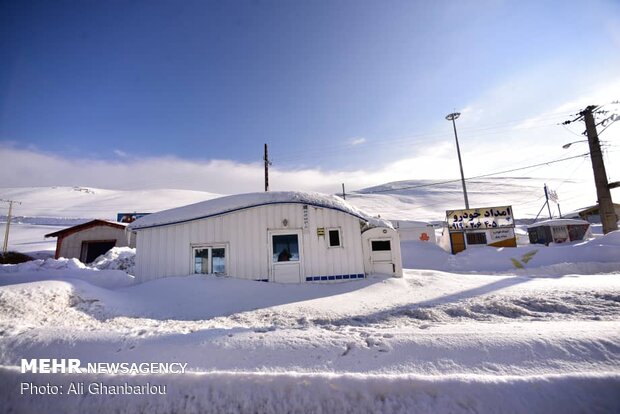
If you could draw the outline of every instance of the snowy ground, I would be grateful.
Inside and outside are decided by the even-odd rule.
[[[366,280],[339,284],[281,285],[208,276],[162,279],[136,286],[124,271],[87,269],[77,261],[48,260],[16,266],[4,266],[0,273],[0,393],[4,406],[15,412],[100,411],[120,410],[158,412],[238,412],[415,412],[618,412],[620,408],[620,270],[620,262],[588,263],[589,274],[570,273],[563,264],[560,276],[546,266],[537,268],[542,277],[533,277],[527,269],[495,273],[463,274],[426,270],[407,270],[402,280],[375,275]],[[77,374],[21,374],[16,370],[21,358],[78,358],[84,362],[186,361],[191,374],[138,377]],[[21,382],[68,384],[73,381],[141,384],[146,381],[168,385],[168,397],[87,396],[23,397],[16,387]],[[610,247],[619,236],[614,235],[596,243]]]
[[[402,280],[375,275],[366,280],[334,284],[282,285],[209,276],[161,279],[137,286],[131,276],[131,249],[117,249],[89,268],[75,260],[43,259],[19,265],[0,266],[0,412],[24,413],[41,412],[233,412],[271,413],[478,412],[578,412],[615,413],[620,411],[620,232],[583,242],[548,247],[524,245],[512,249],[472,248],[454,257],[429,243],[407,242],[402,244],[405,274]],[[19,368],[21,358],[76,358],[86,362],[186,362],[189,373],[137,375],[69,374],[21,374]],[[166,384],[166,396],[89,395],[21,396],[20,383],[68,385],[75,382],[117,384]],[[41,236],[58,229],[52,216],[13,226],[11,244],[18,250],[48,257],[54,246]],[[74,190],[80,199],[94,194]]]

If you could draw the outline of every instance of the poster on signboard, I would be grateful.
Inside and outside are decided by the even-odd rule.
[[[513,215],[511,206],[501,206],[499,207],[489,207],[472,209],[454,210],[450,210],[446,211],[446,216],[448,227],[450,231],[479,230],[501,228],[513,228],[514,224]]]
[[[117,213],[117,222],[122,223],[131,223],[136,220],[140,218],[149,214],[151,213],[139,213],[133,212],[135,213]]]
[[[488,244],[492,244],[501,241],[512,239],[515,237],[514,229],[510,228],[500,228],[496,229],[488,231]]]

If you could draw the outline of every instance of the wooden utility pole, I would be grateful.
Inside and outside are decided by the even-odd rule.
[[[548,208],[549,218],[550,219],[552,219],[552,215],[551,213],[549,200],[548,189],[546,183],[544,185],[544,191],[546,200],[546,204]]]
[[[22,203],[17,201],[11,200],[0,200],[0,201],[9,203],[9,209],[8,213],[6,226],[3,247],[3,254],[6,254],[8,251],[8,247],[9,233],[12,215],[12,208],[14,203],[18,204]]]
[[[269,165],[271,165],[271,162],[269,161],[268,154],[268,147],[266,143],[264,145],[264,184],[265,192],[269,192]]]
[[[586,132],[588,140],[598,199],[599,213],[604,235],[614,230],[618,230],[617,219],[613,204],[606,172],[595,122],[593,114],[593,110],[597,108],[596,106],[589,106],[579,114],[583,116],[586,126]]]

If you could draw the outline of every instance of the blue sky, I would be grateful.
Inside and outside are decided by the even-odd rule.
[[[576,136],[555,124],[590,102],[585,99],[620,97],[620,2],[614,1],[365,1],[13,1],[0,3],[0,158],[7,164],[19,153],[66,162],[108,163],[128,173],[135,162],[170,160],[168,174],[175,174],[174,160],[182,169],[204,164],[238,167],[240,183],[261,160],[263,143],[268,142],[276,171],[307,171],[349,181],[366,173],[383,171],[358,185],[382,184],[379,180],[458,177],[452,131],[444,116],[455,109],[464,113],[458,122],[467,176],[569,155],[560,145]],[[47,173],[29,170],[9,176],[5,185],[48,185]],[[76,164],[64,179],[56,176],[54,184],[75,184],[83,166]],[[184,179],[152,181],[148,185],[185,185]],[[514,150],[538,146],[534,154],[514,154]],[[197,178],[196,188],[205,189]],[[239,185],[229,192],[246,189]]]

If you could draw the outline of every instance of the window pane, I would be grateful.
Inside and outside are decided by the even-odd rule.
[[[332,247],[336,247],[340,246],[340,234],[339,230],[335,229],[336,230],[329,230],[329,246]]]
[[[389,240],[377,240],[371,242],[372,250],[373,251],[390,251],[391,249],[391,245]]]
[[[194,271],[198,274],[208,274],[208,259],[209,249],[195,249],[194,253],[195,257],[194,263],[195,267]]]
[[[290,235],[273,235],[272,239],[273,245],[273,262],[294,261],[299,261],[299,254],[298,237],[295,233]]]
[[[226,273],[225,252],[225,248],[212,248],[212,273],[222,274]]]
[[[484,233],[467,233],[467,244],[473,245],[474,244],[482,244],[486,245],[487,243],[486,234]]]

